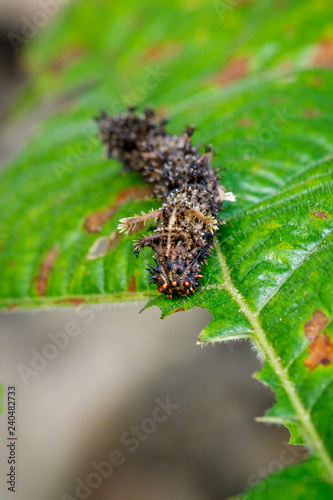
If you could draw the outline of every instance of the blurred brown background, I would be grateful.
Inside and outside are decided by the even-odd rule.
[[[139,315],[142,303],[99,307],[87,306],[79,311],[72,308],[45,311],[0,314],[0,380],[4,386],[16,385],[18,393],[18,489],[15,497],[19,500],[45,500],[79,498],[128,500],[132,499],[219,500],[240,492],[262,476],[284,465],[298,461],[304,452],[301,448],[290,449],[286,444],[288,433],[285,429],[256,423],[255,416],[260,416],[274,402],[273,393],[250,377],[261,365],[248,343],[224,344],[202,348],[196,345],[197,335],[209,320],[209,313],[199,309],[177,314],[163,321],[159,320],[159,312],[155,307]],[[1,165],[28,140],[39,120],[48,110],[47,105],[26,123],[12,123],[5,127],[4,122],[10,118],[10,105],[28,81],[20,64],[23,52],[14,53],[7,34],[19,26],[24,16],[32,16],[39,4],[37,0],[0,0],[0,137]],[[74,321],[80,331],[44,365],[40,360],[37,370],[23,377],[23,366],[32,368],[37,356]],[[5,485],[6,453],[3,440],[0,445],[0,499],[12,498]],[[155,422],[152,416],[160,401],[165,402],[169,399],[175,407],[163,422]],[[104,463],[105,479],[95,466],[106,461],[116,449],[122,457],[111,474]],[[0,437],[6,436],[6,422],[4,413],[0,418]],[[74,491],[80,483],[80,496]]]

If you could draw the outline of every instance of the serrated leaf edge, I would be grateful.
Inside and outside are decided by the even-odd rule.
[[[221,268],[224,281],[221,284],[221,288],[229,292],[229,293],[237,303],[253,328],[253,335],[252,339],[259,353],[262,357],[267,359],[276,374],[279,378],[284,389],[289,398],[297,416],[304,438],[313,454],[321,461],[325,468],[326,476],[326,481],[333,483],[333,463],[318,433],[311,420],[309,412],[305,408],[300,400],[295,387],[288,376],[288,372],[282,365],[273,347],[268,341],[259,320],[258,313],[253,312],[246,301],[233,284],[227,263],[219,245],[218,241],[216,241],[216,252],[218,261]]]

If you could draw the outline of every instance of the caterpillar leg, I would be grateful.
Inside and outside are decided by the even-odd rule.
[[[214,218],[214,217],[210,215],[206,215],[206,214],[195,209],[192,209],[192,212],[195,217],[204,223],[208,230],[212,233],[214,233],[218,228],[218,220]]]
[[[154,219],[158,219],[160,216],[162,212],[160,208],[159,210],[153,210],[149,212],[146,215],[143,211],[141,215],[142,216],[137,215],[128,218],[124,218],[119,221],[120,223],[117,228],[120,233],[125,231],[127,235],[135,230],[137,224],[141,223],[145,224],[147,220]]]
[[[144,248],[147,246],[151,246],[151,243],[160,239],[160,236],[158,234],[154,234],[133,241],[133,252],[137,258],[141,249],[144,253]]]

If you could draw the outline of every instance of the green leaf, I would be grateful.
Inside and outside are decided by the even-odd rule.
[[[326,498],[333,481],[333,438],[331,430],[333,364],[329,362],[329,346],[310,370],[310,349],[306,326],[310,321],[316,330],[318,317],[325,318],[325,326],[317,331],[317,339],[333,339],[333,204],[332,87],[330,27],[327,20],[330,2],[310,0],[280,3],[268,0],[234,3],[216,2],[208,5],[186,1],[110,3],[89,1],[71,4],[58,21],[29,49],[25,59],[32,76],[32,86],[20,97],[11,115],[12,123],[44,107],[47,100],[55,109],[39,126],[31,141],[0,176],[0,271],[0,308],[14,308],[110,301],[141,300],[151,297],[149,305],[158,305],[165,316],[177,310],[200,306],[210,311],[213,319],[198,338],[201,343],[249,338],[263,359],[263,369],[255,376],[274,390],[278,402],[260,420],[285,424],[291,432],[291,444],[307,443],[314,458],[265,480],[265,497],[258,486],[248,493],[249,498],[279,498],[277,484],[282,492],[292,483],[294,498],[303,498],[305,483],[314,498]],[[222,215],[227,223],[219,232],[213,254],[204,270],[201,289],[191,297],[170,301],[147,286],[149,254],[137,260],[131,252],[132,238],[116,237],[118,219],[158,206],[154,200],[144,199],[144,184],[136,173],[125,173],[116,161],[104,161],[92,117],[101,107],[115,113],[134,103],[153,106],[170,117],[169,131],[179,134],[188,123],[198,126],[194,140],[197,145],[211,143],[216,153],[213,166],[225,166],[222,183],[238,196],[235,205],[226,203]],[[87,216],[102,211],[110,215],[97,233],[87,231]],[[100,259],[88,260],[97,242],[104,245],[111,233],[112,249]]]
[[[275,473],[265,479],[241,496],[241,500],[274,500],[278,498],[291,498],[294,500],[304,500],[302,499],[314,500],[331,497],[333,489],[331,485],[327,484],[321,477],[322,472],[320,464],[313,458],[308,461]]]

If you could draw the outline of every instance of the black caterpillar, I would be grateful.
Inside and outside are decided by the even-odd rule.
[[[115,157],[128,169],[139,171],[143,178],[153,185],[153,195],[164,200],[161,208],[139,216],[121,219],[117,230],[127,232],[134,230],[137,224],[152,219],[157,219],[157,226],[150,228],[152,234],[134,241],[134,252],[137,256],[143,247],[150,246],[154,252],[155,266],[150,265],[149,270],[152,275],[149,281],[157,285],[159,292],[164,293],[170,298],[189,295],[199,287],[200,269],[205,257],[210,254],[214,236],[219,224],[218,214],[224,200],[235,201],[234,194],[226,192],[219,182],[219,177],[211,166],[212,153],[210,147],[206,147],[205,153],[200,154],[190,141],[195,128],[188,127],[182,136],[168,134],[165,129],[166,120],[157,121],[153,110],[147,108],[142,116],[135,114],[135,108],[131,106],[127,114],[108,116],[104,111],[97,120],[101,139],[106,146],[108,158]]]

